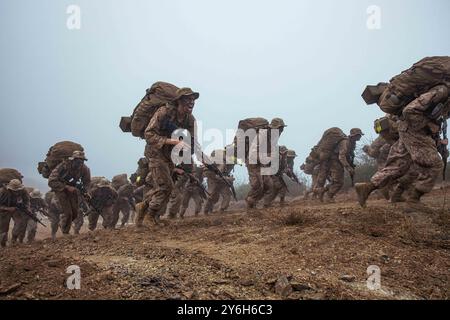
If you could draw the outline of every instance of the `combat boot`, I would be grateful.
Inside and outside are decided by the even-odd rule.
[[[366,202],[369,196],[376,188],[371,182],[367,182],[369,183],[358,183],[355,185],[355,189],[358,197],[358,201],[361,207],[366,207]]]
[[[326,192],[327,191],[323,188],[319,188],[321,189],[318,189],[315,193],[320,202],[323,202],[324,200],[324,196]]]
[[[390,198],[391,203],[397,203],[404,202],[407,200],[402,196],[405,190],[402,187],[398,186],[394,189],[394,190],[391,196],[391,200]]]
[[[153,219],[153,220],[156,225],[160,225],[161,223],[160,219],[160,215],[159,212],[151,210],[149,210],[150,215]]]
[[[381,195],[386,199],[384,200],[389,200],[390,198],[389,192],[389,188],[386,187],[378,191],[382,194]]]
[[[409,196],[408,200],[407,201],[408,203],[412,203],[415,204],[420,203],[421,198],[424,194],[423,192],[416,189],[413,189]]]
[[[328,193],[327,193],[325,198],[324,201],[326,203],[335,203],[334,195],[332,195]]]

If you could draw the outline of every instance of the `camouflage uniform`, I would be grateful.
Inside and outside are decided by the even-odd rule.
[[[80,213],[74,220],[72,225],[74,233],[74,234],[78,235],[79,234],[81,229],[84,224],[84,219],[85,215],[87,215],[89,210],[88,206],[85,201],[82,197],[79,197],[80,202],[79,203]]]
[[[377,137],[371,144],[371,145],[364,146],[363,151],[369,156],[375,159],[377,163],[377,169],[381,169],[385,166],[390,149],[392,145],[392,144],[388,142],[381,136]]]
[[[31,212],[36,218],[39,213],[46,213],[47,209],[47,205],[44,199],[42,199],[40,192],[35,190],[30,195],[30,206]],[[23,239],[26,237],[28,244],[34,241],[37,230],[37,222],[29,218],[27,222],[26,228],[20,236],[20,242],[23,242]]]
[[[59,164],[51,173],[48,180],[48,184],[56,196],[63,212],[60,221],[63,234],[68,234],[70,230],[72,222],[81,214],[79,208],[80,196],[78,191],[73,192],[69,192],[66,187],[70,186],[74,187],[76,182],[81,180],[82,183],[85,188],[89,187],[91,177],[89,168],[82,162],[80,167],[76,167],[73,165],[76,158],[85,162],[84,152],[76,151],[72,157]]]
[[[211,194],[209,195],[204,208],[204,214],[208,214],[213,212],[214,206],[219,200],[222,195],[222,201],[220,207],[220,211],[225,212],[228,208],[231,200],[232,194],[229,186],[218,176],[213,172],[205,168],[204,174],[207,179],[208,191]],[[234,167],[234,164],[222,164],[217,167],[223,174],[230,184],[234,184],[234,177],[230,174]]]
[[[138,204],[142,202],[144,198],[144,190],[145,186],[143,184],[142,186],[136,187],[134,188],[133,195],[134,200],[135,198],[135,203]]]
[[[255,208],[258,202],[263,198],[264,206],[269,206],[273,197],[273,180],[271,175],[262,175],[260,170],[264,167],[268,167],[271,165],[264,165],[259,162],[259,136],[256,136],[249,147],[249,156],[246,160],[246,166],[248,171],[250,188],[246,198],[247,208],[251,209]],[[278,129],[281,134],[286,126],[281,118],[274,118],[271,122],[269,129]],[[268,144],[267,154],[269,157],[271,152],[270,142]],[[249,158],[258,159],[254,165],[254,161],[249,161]],[[268,141],[270,141],[270,135],[268,135]]]
[[[12,243],[16,243],[21,234],[24,233],[27,225],[28,217],[18,208],[22,207],[30,209],[30,198],[28,193],[24,188],[20,181],[16,179],[14,179],[5,187],[0,188],[0,246],[5,247],[7,242],[10,222],[12,218],[14,225],[12,232]],[[15,208],[15,211],[8,211],[7,208]]]
[[[313,199],[317,198],[318,194],[317,195],[317,190],[320,190],[317,185],[317,179],[319,174],[320,164],[310,156],[308,156],[305,161],[300,167],[300,168],[305,174],[310,175],[312,180],[311,185],[309,189],[305,191],[304,199],[307,200],[309,196],[309,194],[312,194]],[[329,177],[326,177],[325,182],[329,181]]]
[[[169,217],[172,218],[176,218],[182,204],[183,199],[183,195],[185,191],[185,187],[188,180],[186,176],[187,175],[177,175],[175,180],[174,187],[171,193],[169,200]]]
[[[394,181],[406,175],[412,166],[418,176],[412,184],[413,188],[409,201],[414,202],[419,202],[422,195],[431,191],[439,174],[442,170],[443,166],[433,135],[439,132],[440,126],[428,116],[428,109],[432,108],[440,102],[446,102],[448,98],[448,88],[443,85],[439,85],[422,94],[407,105],[402,112],[402,117],[398,124],[399,140],[391,147],[386,166],[380,170],[378,170],[372,178],[370,183],[357,184],[358,199],[361,205],[364,206],[368,196],[373,190],[382,188],[388,185]]]
[[[145,158],[140,158],[138,161],[138,168],[135,173],[131,175],[130,180],[136,187],[139,187],[145,184],[145,181],[147,176],[149,172],[148,160],[144,157]]]
[[[95,208],[95,211],[93,207],[89,212],[88,221],[89,219],[89,230],[93,231],[96,229],[99,216],[101,215],[103,219],[103,223],[102,224],[105,229],[114,229],[115,225],[113,219],[113,208],[114,204],[117,199],[118,195],[116,191],[109,185],[107,181],[101,181],[99,185],[93,188],[90,193],[92,199],[92,203]]]
[[[317,180],[317,192],[321,200],[324,194],[328,195],[326,199],[331,201],[344,185],[344,169],[350,172],[354,173],[354,166],[353,162],[356,143],[361,137],[363,134],[359,128],[353,128],[350,133],[350,136],[340,141],[335,148],[328,159],[320,161],[320,165]],[[324,185],[328,177],[330,182],[325,190]]]
[[[285,197],[287,192],[287,188],[282,175],[288,171],[287,156],[287,151],[286,147],[282,146],[278,149],[280,149],[280,161],[279,168],[277,174],[272,176],[272,191],[265,204],[265,206],[270,206],[279,194],[280,198],[280,204],[283,205],[285,201]]]
[[[55,194],[55,193],[50,191],[45,194],[45,200],[47,208],[46,213],[48,218],[50,222],[51,231],[51,235],[52,239],[56,239],[56,235],[59,227],[60,221],[60,217],[63,213],[63,211]],[[74,229],[74,234],[79,234],[81,228],[84,223],[84,215],[88,210],[88,209],[82,197],[79,197],[80,202],[79,207],[80,205],[80,214],[76,217],[72,223],[73,231]]]
[[[182,206],[180,212],[180,217],[184,217],[186,211],[189,206],[190,199],[193,199],[195,204],[195,215],[197,216],[200,212],[202,207],[203,199],[201,195],[202,190],[200,190],[196,183],[191,180],[187,182],[184,192],[183,190],[183,194]],[[196,166],[194,172],[194,177],[201,183],[203,183],[203,167],[199,166]]]
[[[133,187],[130,183],[126,183],[118,188],[117,190],[118,197],[114,204],[112,212],[112,218],[111,223],[114,228],[116,226],[119,219],[119,213],[122,212],[122,217],[121,224],[122,228],[128,221],[130,216],[130,212],[135,206],[133,195]]]
[[[57,233],[60,221],[60,217],[63,213],[63,211],[54,192],[47,192],[45,199],[47,203],[48,207],[48,217],[50,221],[51,225],[51,233],[52,239],[56,239],[56,233]]]
[[[145,211],[158,222],[162,209],[167,206],[171,193],[174,188],[174,184],[172,178],[172,174],[175,167],[171,159],[171,153],[174,146],[167,143],[171,138],[174,128],[182,128],[188,130],[193,141],[195,139],[194,134],[195,118],[191,113],[180,114],[178,106],[166,105],[158,109],[152,117],[145,131],[145,138],[147,143],[145,151],[145,155],[149,162],[149,165],[152,189],[145,195],[145,205],[142,211],[137,212],[136,226],[141,228],[144,218]],[[178,89],[176,101],[185,96],[193,96],[196,100],[199,95],[188,88]]]

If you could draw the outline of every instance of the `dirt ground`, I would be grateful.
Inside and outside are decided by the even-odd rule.
[[[44,239],[30,245],[25,244],[0,250],[0,299],[450,299],[450,211],[444,201],[450,193],[450,189],[438,189],[424,199],[429,209],[419,207],[411,209],[404,204],[392,205],[383,200],[371,200],[365,210],[357,206],[351,195],[343,196],[334,204],[320,204],[316,202],[296,200],[281,208],[263,209],[250,213],[240,210],[224,214],[217,213],[210,216],[189,217],[182,220],[165,220],[165,226],[155,226],[148,222],[149,229],[138,234],[132,225],[113,231],[100,230],[75,236],[60,237],[55,241]],[[81,290],[66,289],[67,266],[79,265],[81,274]],[[379,266],[381,274],[381,289],[370,290],[367,285],[367,268],[372,265]],[[40,231],[40,237],[46,237],[45,231]]]

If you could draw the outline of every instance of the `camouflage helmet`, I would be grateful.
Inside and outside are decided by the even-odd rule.
[[[359,135],[363,136],[364,135],[361,129],[357,128],[352,128],[350,131],[350,136],[354,136]]]
[[[289,152],[288,151],[287,147],[283,145],[279,147],[279,152],[284,154],[285,153]]]
[[[287,152],[287,156],[293,158],[297,157],[296,152],[293,150],[289,149]]]
[[[286,127],[285,123],[284,123],[283,119],[279,118],[273,118],[269,126],[269,128],[274,129],[278,129],[282,127]]]
[[[138,161],[137,163],[139,167],[147,167],[148,165],[148,161],[146,157],[141,157]]]
[[[98,185],[97,183],[98,187],[104,187],[109,186],[110,183],[109,182],[106,178],[101,178],[98,183]]]
[[[6,188],[9,190],[14,191],[19,191],[24,189],[25,188],[21,182],[17,179],[13,179],[7,184]]]
[[[42,197],[41,193],[38,189],[34,189],[30,194],[30,197],[34,199],[37,199]]]
[[[80,159],[84,161],[85,161],[89,160],[85,157],[85,153],[82,151],[74,151],[71,157],[69,157],[69,160]]]
[[[191,88],[184,87],[177,90],[176,93],[175,97],[173,101],[177,101],[178,100],[184,96],[193,96],[195,100],[199,98],[199,94],[198,92],[194,92]]]

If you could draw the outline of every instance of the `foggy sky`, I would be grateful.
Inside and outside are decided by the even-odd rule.
[[[450,54],[450,42],[448,37],[450,4],[448,0],[424,0],[264,1],[161,0],[157,1],[82,0],[1,0],[0,5],[0,134],[0,167],[16,167],[28,178],[26,183],[43,188],[47,182],[37,174],[36,163],[43,160],[50,145],[61,140],[73,140],[82,144],[85,148],[92,174],[110,177],[117,173],[134,172],[138,158],[143,154],[145,142],[120,131],[118,124],[121,116],[129,114],[153,82],[160,80],[191,87],[201,94],[193,113],[205,128],[235,129],[240,118],[257,116],[283,118],[288,126],[281,138],[281,143],[297,151],[296,170],[326,128],[337,126],[348,132],[352,127],[360,127],[366,134],[365,139],[374,138],[373,120],[383,115],[376,106],[366,106],[360,96],[365,85],[385,81],[425,56]],[[68,30],[66,9],[71,3],[81,7],[81,30]],[[368,6],[376,4],[381,8],[381,30],[369,30],[366,25]],[[238,175],[243,179],[243,167]]]

